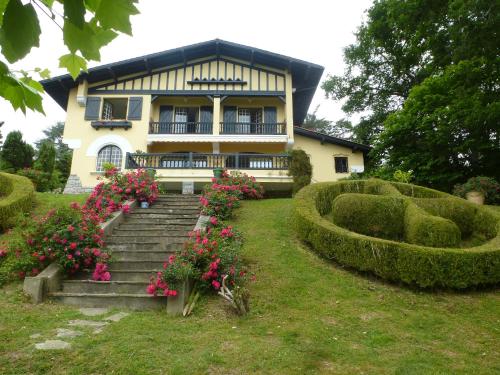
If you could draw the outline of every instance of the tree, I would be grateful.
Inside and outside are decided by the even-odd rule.
[[[455,65],[451,65],[441,74],[428,78],[411,90],[402,110],[394,113],[388,117],[374,152],[382,159],[386,159],[388,165],[395,169],[414,170],[415,183],[427,185],[443,190],[451,190],[453,185],[474,176],[488,176],[500,179],[500,105],[499,79],[500,75],[500,59],[490,62],[483,58],[477,58],[470,60],[465,60]]]
[[[58,122],[47,129],[43,130],[44,136],[46,137],[34,143],[39,151],[42,144],[46,142],[51,142],[55,146],[56,154],[55,169],[59,172],[62,183],[66,181],[70,173],[72,156],[72,150],[65,144],[63,142],[64,122]]]
[[[20,0],[0,0],[0,45],[3,56],[10,65],[22,59],[30,52],[33,47],[38,47],[41,31],[38,16],[36,9],[40,10],[40,15],[49,17],[62,31],[64,43],[67,47],[69,52],[59,58],[59,66],[67,69],[75,80],[78,76],[81,70],[85,71],[89,60],[100,61],[100,49],[117,37],[118,33],[125,33],[131,35],[130,16],[139,13],[135,5],[136,0],[57,0],[31,0],[25,4]],[[43,78],[48,78],[50,74],[47,69],[35,68],[32,72],[11,70],[7,63],[0,60],[0,96],[9,101],[15,110],[20,109],[25,113],[27,108],[43,113],[41,93],[44,91],[42,85],[30,76],[34,72]]]
[[[32,167],[31,166],[33,162],[34,151],[33,147],[25,142],[22,138],[22,133],[19,131],[12,131],[7,136],[0,154],[3,162],[3,169],[14,172],[20,169]]]
[[[343,119],[339,120],[334,123],[326,118],[322,118],[318,117],[317,112],[319,108],[319,104],[313,112],[307,114],[302,127],[311,130],[321,133],[341,138],[349,139],[352,138],[352,133],[353,129],[352,124],[349,120]]]
[[[2,143],[2,141],[3,137],[1,132],[1,128],[0,131],[0,151],[1,149],[3,141]],[[0,121],[0,129],[4,124],[4,122],[2,121]]]
[[[345,100],[343,110],[349,115],[355,113],[363,113],[361,120],[354,128],[355,138],[364,143],[376,143],[378,134],[382,131],[384,122],[389,115],[400,109],[414,86],[421,83],[428,77],[442,73],[447,66],[465,60],[481,56],[492,62],[497,56],[500,25],[500,5],[499,1],[483,0],[377,0],[367,12],[367,21],[361,25],[356,33],[356,42],[345,49],[344,58],[347,67],[344,76],[329,76],[322,86],[328,97],[338,100]]]
[[[39,155],[37,159],[34,164],[34,168],[47,173],[51,176],[54,172],[56,160],[56,150],[53,143],[49,141],[46,141],[41,144],[39,151]]]

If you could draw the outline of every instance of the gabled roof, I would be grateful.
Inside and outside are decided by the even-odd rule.
[[[89,83],[93,83],[113,79],[117,77],[156,69],[162,67],[183,63],[208,56],[225,56],[250,62],[250,64],[258,64],[280,69],[288,69],[292,76],[294,92],[293,96],[294,124],[302,124],[307,112],[313,96],[321,78],[324,68],[319,65],[256,48],[217,39],[210,41],[199,43],[103,65],[91,68],[85,73],[80,74],[80,78],[85,78]],[[78,85],[68,73],[67,74],[41,81],[46,91],[62,108],[66,109],[70,89]]]
[[[317,140],[323,143],[329,143],[343,146],[348,147],[354,150],[359,150],[366,154],[373,148],[370,146],[354,142],[344,139],[332,136],[314,131],[300,127],[296,126],[294,128],[294,134],[303,136]]]

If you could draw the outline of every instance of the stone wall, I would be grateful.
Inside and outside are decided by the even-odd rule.
[[[80,178],[76,175],[70,175],[68,179],[63,193],[66,194],[75,194],[88,193],[92,192],[93,188],[91,187],[83,187]]]

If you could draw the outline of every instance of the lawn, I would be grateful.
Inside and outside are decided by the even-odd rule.
[[[170,317],[163,312],[135,312],[96,335],[90,332],[72,340],[73,349],[69,351],[36,352],[31,334],[41,333],[43,338],[53,338],[55,328],[64,327],[68,320],[82,318],[76,309],[49,303],[36,306],[26,303],[18,285],[11,285],[0,292],[0,374],[300,374],[491,374],[500,372],[500,296],[494,291],[459,293],[432,293],[411,290],[348,271],[321,259],[295,240],[290,223],[291,202],[287,199],[244,202],[233,222],[245,235],[244,254],[257,276],[256,281],[250,284],[252,296],[252,312],[242,319],[232,315],[220,298],[214,297],[203,299],[190,318]]]

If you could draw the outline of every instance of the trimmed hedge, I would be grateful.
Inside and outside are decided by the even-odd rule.
[[[453,248],[422,246],[363,235],[338,226],[323,216],[332,212],[335,197],[344,193],[364,193],[377,188],[373,185],[389,183],[375,180],[358,180],[315,184],[303,188],[294,198],[294,226],[299,238],[312,246],[315,251],[324,257],[359,270],[373,273],[385,279],[418,286],[423,288],[438,287],[461,289],[475,286],[496,284],[500,283],[500,217],[492,214],[482,207],[475,207],[473,230],[487,234],[489,241],[479,246],[468,248]],[[427,198],[434,198],[441,204],[441,198],[453,198],[448,194],[408,184],[390,183],[396,189],[408,197]],[[408,198],[409,205],[418,209],[412,199]],[[462,224],[456,224],[457,228],[466,226]],[[456,214],[447,216],[452,220]],[[459,200],[466,206],[467,201]],[[463,210],[471,213],[469,208]]]
[[[26,212],[31,210],[34,202],[34,187],[31,181],[24,177],[0,172],[0,190],[3,195],[0,199],[0,231],[3,231],[13,225],[13,219],[21,212]]]

